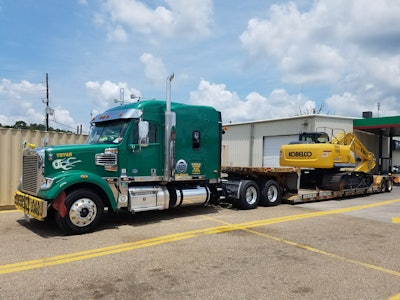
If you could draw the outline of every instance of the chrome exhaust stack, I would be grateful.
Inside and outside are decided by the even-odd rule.
[[[164,154],[164,172],[163,181],[166,183],[171,181],[171,165],[172,161],[171,148],[171,131],[173,123],[173,119],[171,109],[171,83],[174,77],[174,73],[173,73],[167,77],[166,84],[166,100],[165,123],[165,130],[164,147],[165,145]]]

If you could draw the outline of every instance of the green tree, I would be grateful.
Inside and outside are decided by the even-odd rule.
[[[18,121],[14,124],[13,128],[20,129],[27,129],[27,125],[26,122],[22,121]]]
[[[35,130],[42,131],[46,131],[46,126],[42,124],[32,123],[29,126],[25,121],[19,120],[21,121],[16,121],[14,125],[11,126],[7,125],[2,125],[0,122],[0,128],[9,128],[22,129]],[[72,131],[68,130],[64,130],[56,128],[50,127],[49,126],[48,131],[62,132],[73,133]]]

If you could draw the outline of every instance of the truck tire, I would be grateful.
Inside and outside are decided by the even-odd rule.
[[[265,206],[276,206],[280,204],[281,204],[282,198],[282,193],[280,188],[278,184],[273,180],[267,180],[263,186],[261,193],[260,205]]]
[[[382,179],[379,185],[378,190],[379,193],[384,192],[385,192],[386,188],[386,180],[384,179]]]
[[[385,192],[391,192],[393,188],[393,181],[389,178],[386,182],[385,188]]]
[[[104,211],[104,205],[100,197],[95,193],[87,189],[78,189],[68,194],[65,199],[65,206],[67,210],[66,216],[62,217],[58,211],[56,215],[56,222],[61,229],[68,234],[82,234],[87,233],[93,230],[99,222]]]
[[[239,194],[239,199],[237,199],[236,203],[238,207],[245,210],[252,209],[256,208],[258,205],[260,197],[260,193],[258,185],[253,181],[249,180],[243,180],[241,183]]]

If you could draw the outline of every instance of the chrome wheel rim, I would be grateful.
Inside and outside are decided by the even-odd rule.
[[[72,224],[78,227],[84,227],[88,225],[93,222],[97,214],[97,207],[95,203],[90,199],[86,198],[82,198],[74,202],[69,211],[69,217]]]
[[[271,202],[275,202],[276,201],[278,197],[278,193],[277,188],[276,186],[272,186],[268,188],[267,196],[269,201]]]
[[[256,188],[251,186],[246,191],[246,202],[251,205],[252,204],[254,204],[257,200],[257,192]]]

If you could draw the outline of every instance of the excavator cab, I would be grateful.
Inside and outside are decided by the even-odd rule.
[[[329,143],[329,137],[327,133],[325,132],[303,132],[299,134],[299,139],[298,143]]]

